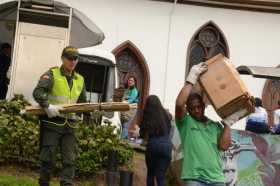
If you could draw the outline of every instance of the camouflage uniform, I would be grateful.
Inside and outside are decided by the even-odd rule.
[[[77,144],[76,139],[74,134],[74,130],[71,126],[75,124],[75,120],[69,120],[65,125],[65,118],[59,117],[49,118],[46,116],[42,116],[40,119],[41,124],[40,133],[40,159],[41,161],[40,178],[39,180],[40,186],[48,186],[50,181],[52,167],[53,167],[56,154],[56,150],[58,146],[61,152],[62,162],[62,166],[61,179],[60,184],[63,186],[69,186],[73,185],[72,181],[74,177],[74,162],[77,156]],[[33,92],[34,99],[38,102],[41,107],[45,108],[49,106],[48,96],[53,86],[54,80],[51,68],[50,70],[43,74],[40,79],[36,87]],[[66,77],[68,84],[69,88],[71,89],[73,85],[73,79],[76,78],[74,73],[72,73],[72,76],[67,76],[64,71],[62,67],[60,69],[61,74]],[[83,88],[78,100],[78,102],[86,102],[86,94],[85,85],[83,85]]]

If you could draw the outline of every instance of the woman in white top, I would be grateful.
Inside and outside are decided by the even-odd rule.
[[[278,101],[278,107],[274,112],[274,121],[273,132],[277,134],[280,134],[280,101]]]
[[[255,98],[255,112],[249,115],[246,122],[246,130],[257,133],[268,133],[270,132],[268,124],[268,115],[266,111],[262,106],[262,100],[259,98]]]

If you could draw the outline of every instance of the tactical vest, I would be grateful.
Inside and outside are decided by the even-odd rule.
[[[61,104],[66,104],[77,103],[79,97],[82,91],[84,84],[84,78],[79,74],[75,72],[74,73],[72,88],[69,87],[67,80],[65,76],[61,74],[61,72],[60,68],[54,68],[52,69],[51,69],[53,77],[53,86],[48,96],[48,99],[49,103],[54,105]],[[74,113],[67,113],[69,114],[65,114],[61,115],[66,119],[64,124],[66,124],[68,119],[75,120],[79,117]]]
[[[54,83],[53,81],[53,86],[48,98],[50,104],[67,104],[76,103],[82,91],[84,84],[84,78],[80,75],[79,74],[74,72],[73,84],[71,90],[68,84],[67,80],[65,76],[61,74],[61,70],[58,68],[53,68],[52,71],[53,77]]]

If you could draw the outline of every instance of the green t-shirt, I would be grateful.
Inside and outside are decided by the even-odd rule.
[[[218,139],[222,131],[222,127],[219,123],[208,120],[207,125],[204,124],[194,119],[189,115],[187,115],[181,120],[176,119],[176,123],[180,136],[182,148],[183,156],[183,162],[181,176],[182,179],[191,179],[202,180],[212,182],[223,183],[224,179],[222,161],[220,152],[218,148]]]

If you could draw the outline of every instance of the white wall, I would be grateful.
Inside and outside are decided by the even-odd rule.
[[[164,105],[173,111],[176,97],[184,82],[186,62],[187,49],[191,38],[198,28],[210,20],[217,24],[224,34],[228,43],[229,47],[231,61],[237,66],[242,65],[250,65],[275,66],[279,64],[280,58],[280,39],[279,35],[280,31],[280,14],[261,13],[257,12],[233,10],[177,4],[170,20],[169,17],[172,12],[173,4],[144,0],[60,0],[63,2],[83,12],[104,31],[106,38],[102,44],[97,48],[112,50],[124,41],[129,40],[137,46],[144,56],[149,66],[151,83],[150,90],[150,94],[157,94],[164,101]],[[261,96],[264,80],[260,79],[254,79],[250,77],[244,77],[247,86],[254,96]],[[242,124],[236,125],[237,128],[242,128]],[[0,3],[8,1],[6,0],[0,0]],[[171,26],[169,31],[169,25],[171,19]]]
[[[82,4],[77,1],[70,1],[64,0],[63,2],[67,3],[75,8],[77,8],[88,16],[104,31],[106,39],[102,45],[98,46],[99,48],[106,49],[111,51],[120,44],[128,40],[134,43],[144,56],[148,64],[151,76],[150,77],[151,81],[150,90],[150,94],[156,94],[163,98],[163,87],[165,86],[164,79],[167,48],[168,26],[168,17],[171,7],[169,4],[148,1],[138,0],[109,0],[105,1],[101,0],[83,0]]]
[[[168,81],[167,82],[169,88],[167,95],[168,99],[166,104],[170,105],[174,104],[177,93],[180,88],[178,83],[171,83],[174,82],[178,82],[173,74],[178,74],[182,77],[184,76],[185,70],[183,62],[186,61],[186,49],[191,38],[197,29],[202,25],[211,20],[216,23],[223,32],[229,45],[230,57],[233,64],[237,66],[242,65],[276,66],[280,63],[280,47],[278,43],[280,42],[280,37],[277,36],[280,31],[280,14],[272,14],[222,9],[201,7],[185,5],[178,5],[173,18],[173,26],[172,45],[170,53]],[[244,81],[253,95],[261,97],[263,86],[265,81],[262,79],[257,79],[247,76],[243,76]],[[244,120],[233,126],[236,128],[244,128]],[[179,65],[183,68],[176,68],[176,65]]]
[[[177,4],[172,16],[173,3],[162,3],[144,0],[113,0],[109,1],[95,0],[84,0],[82,4],[77,1],[71,1],[73,6],[79,9],[91,17],[94,22],[104,30],[106,37],[105,42],[99,47],[110,50],[114,49],[117,45],[127,40],[132,41],[140,50],[146,59],[150,69],[151,79],[150,94],[156,94],[164,101],[164,105],[174,112],[174,103],[177,95],[184,82],[186,63],[187,48],[191,38],[198,28],[210,20],[217,24],[224,34],[229,46],[231,60],[236,66],[247,65],[276,66],[280,60],[280,54],[278,44],[280,41],[279,32],[280,34],[280,14],[274,14],[204,7]],[[243,78],[247,86],[254,96],[261,96],[264,80],[244,76]],[[244,128],[244,121],[234,126],[237,128]],[[171,14],[171,26],[169,31],[169,17]]]

